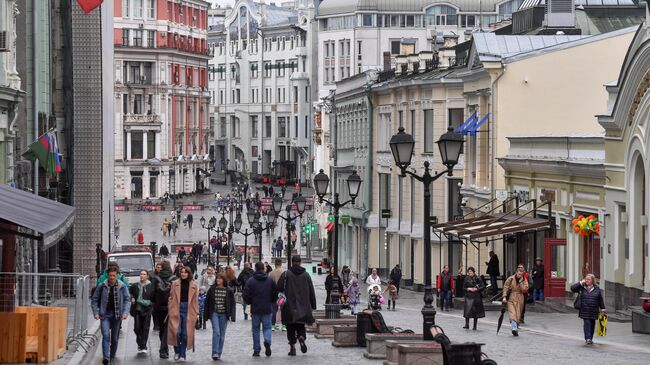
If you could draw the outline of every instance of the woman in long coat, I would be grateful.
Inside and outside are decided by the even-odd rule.
[[[194,350],[195,324],[199,313],[198,292],[198,287],[196,283],[192,278],[192,273],[190,269],[184,266],[180,270],[180,280],[176,280],[172,282],[168,307],[168,320],[167,337],[168,345],[174,346],[175,355],[174,360],[186,359],[186,351],[188,348]]]
[[[485,286],[481,279],[477,276],[473,267],[469,267],[467,271],[467,275],[464,281],[465,299],[464,312],[465,324],[464,329],[469,329],[469,319],[473,317],[473,330],[477,330],[477,324],[478,318],[485,318],[485,313],[482,298],[482,293],[485,289]]]
[[[509,318],[513,336],[518,336],[519,324],[520,323],[525,301],[525,295],[529,290],[528,282],[525,278],[523,269],[518,268],[514,275],[510,276],[506,281],[503,287],[503,302],[507,304]]]
[[[167,235],[169,231],[169,222],[166,217],[165,217],[162,224],[161,229],[163,236],[167,236]]]

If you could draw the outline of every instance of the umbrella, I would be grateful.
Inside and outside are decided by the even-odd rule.
[[[498,319],[497,328],[497,334],[498,334],[502,325],[505,313],[507,309],[507,303],[503,303],[502,306],[500,315]],[[509,297],[510,293],[510,288],[507,292],[506,297],[506,301]],[[499,296],[501,295],[496,295]]]

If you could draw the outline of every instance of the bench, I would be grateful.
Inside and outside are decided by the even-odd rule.
[[[339,325],[356,325],[356,316],[351,318],[325,319],[316,319],[317,333],[313,336],[318,339],[327,338],[334,338],[334,326]]]
[[[62,356],[66,349],[67,319],[67,309],[56,307],[16,307],[16,312],[0,312],[0,321],[3,325],[0,329],[0,363],[48,363],[57,359]]]
[[[331,344],[336,347],[357,347],[357,339],[356,337],[357,333],[356,328],[357,330],[356,324],[352,325],[334,325],[334,339]]]
[[[366,350],[363,355],[367,358],[372,359],[385,359],[387,355],[387,342],[392,341],[398,343],[417,341],[421,341],[423,336],[422,334],[406,333],[368,333],[366,336]]]

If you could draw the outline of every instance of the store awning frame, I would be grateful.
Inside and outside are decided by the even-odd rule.
[[[3,229],[3,230],[16,235],[38,240],[42,242],[42,249],[46,249],[60,241],[72,226],[74,219],[75,208],[28,192],[13,188],[7,185],[0,184],[0,221],[31,230],[34,233],[23,232],[19,230]]]

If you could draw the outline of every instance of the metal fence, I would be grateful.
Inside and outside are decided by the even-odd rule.
[[[67,308],[68,319],[67,324],[67,347],[75,346],[87,351],[93,347],[97,340],[96,336],[88,333],[89,321],[92,315],[90,308],[90,277],[86,275],[63,273],[16,273],[0,272],[0,309],[11,312],[17,306],[30,306],[63,307]]]

